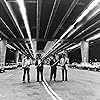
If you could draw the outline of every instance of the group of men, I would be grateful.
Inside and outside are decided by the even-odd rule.
[[[56,77],[57,67],[60,66],[62,70],[62,81],[68,81],[67,74],[68,67],[69,61],[69,59],[65,56],[67,55],[63,54],[60,56],[59,57],[56,53],[54,56],[53,54],[50,58],[50,65],[51,69],[50,76],[50,81],[52,81],[52,77],[54,76],[54,81],[56,81]],[[27,71],[27,78],[29,83],[30,81],[30,77],[29,72],[30,72],[31,58],[30,60],[29,56],[28,56],[24,58],[23,61],[23,67],[24,71],[23,78],[23,83],[25,83],[25,77]],[[43,81],[43,68],[44,62],[41,58],[41,55],[39,58],[39,55],[36,59],[35,64],[37,71],[37,82],[39,82],[39,77],[41,74],[41,81]]]
[[[57,55],[51,56],[50,64],[51,68],[50,79],[51,82],[53,74],[54,76],[54,81],[56,81],[56,77],[57,67],[60,66],[62,70],[62,81],[68,81],[67,73],[69,61],[68,57],[64,54],[63,53],[60,57]]]

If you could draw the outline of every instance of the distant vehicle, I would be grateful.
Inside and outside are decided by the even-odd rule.
[[[14,63],[9,63],[9,65],[6,65],[5,68],[6,70],[15,69],[17,68],[17,65]]]
[[[72,62],[74,63],[70,64],[70,68],[78,68],[77,63],[76,62]]]
[[[94,71],[96,71],[100,70],[100,62],[92,62],[92,64]]]
[[[89,69],[91,66],[91,64],[86,62],[83,62],[77,65],[79,69]]]
[[[5,72],[5,69],[3,65],[0,65],[0,72]]]

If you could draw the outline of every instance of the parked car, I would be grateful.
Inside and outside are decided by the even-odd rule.
[[[94,71],[96,71],[100,70],[100,63],[98,62],[92,62],[92,64]]]
[[[10,63],[10,64],[5,66],[5,68],[6,70],[15,69],[17,68],[17,65],[15,64]]]
[[[0,65],[0,72],[5,72],[5,69],[3,65]]]
[[[70,64],[70,68],[77,68],[77,63],[76,62],[72,62],[74,63]]]
[[[88,71],[91,66],[91,64],[86,62],[83,62],[77,65],[79,69],[88,69]]]

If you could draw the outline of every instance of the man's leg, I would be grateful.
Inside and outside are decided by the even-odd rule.
[[[41,71],[41,81],[43,81],[43,68]]]
[[[37,69],[37,83],[39,80],[39,69]]]
[[[67,70],[65,68],[65,81],[68,81],[67,74]]]
[[[54,82],[56,79],[56,73],[57,69],[55,69],[54,72]]]
[[[62,69],[62,81],[64,81],[64,69]]]
[[[53,69],[51,67],[50,78],[50,82],[52,79],[53,73]]]
[[[29,83],[30,81],[30,72],[29,74],[30,70],[31,69],[27,68],[27,78]]]
[[[25,82],[25,78],[26,72],[26,68],[24,68],[23,80],[23,82]]]

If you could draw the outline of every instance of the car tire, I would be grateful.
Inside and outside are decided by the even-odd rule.
[[[97,71],[96,67],[95,69],[94,67],[94,71]]]
[[[90,71],[90,68],[88,66],[88,71]]]

